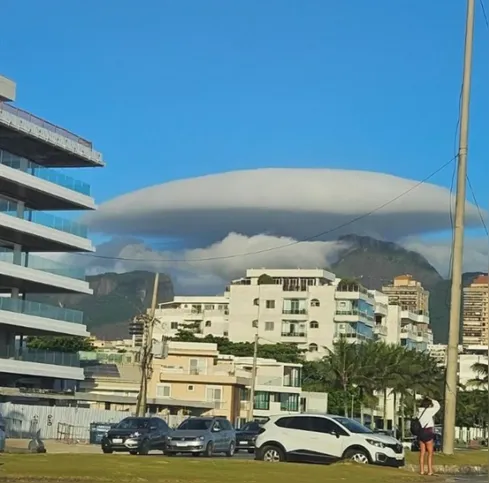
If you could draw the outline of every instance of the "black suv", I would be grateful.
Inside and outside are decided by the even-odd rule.
[[[129,417],[124,419],[114,427],[102,438],[101,445],[103,453],[109,454],[115,452],[128,452],[134,455],[138,454],[143,455],[147,455],[150,450],[165,450],[166,442],[170,429],[165,421],[156,417]]]
[[[246,450],[250,453],[254,453],[255,440],[260,431],[261,427],[259,423],[255,421],[245,423],[243,427],[236,431],[236,451]]]

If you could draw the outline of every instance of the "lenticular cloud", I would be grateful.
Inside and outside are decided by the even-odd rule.
[[[428,183],[415,187],[419,182],[381,173],[330,169],[259,169],[224,173],[174,181],[150,187],[123,195],[101,205],[98,211],[87,216],[86,220],[94,232],[118,236],[163,237],[185,240],[196,246],[206,246],[224,239],[230,233],[236,232],[251,237],[262,234],[299,240],[324,232],[317,240],[331,240],[345,234],[353,233],[391,240],[444,230],[450,227],[450,203],[454,203],[447,189]],[[476,226],[480,221],[476,206],[466,202],[466,226]]]

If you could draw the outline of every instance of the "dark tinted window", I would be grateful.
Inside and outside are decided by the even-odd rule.
[[[334,433],[341,434],[346,434],[344,430],[341,428],[334,422],[328,419],[316,417],[310,417],[310,427],[312,431],[322,433],[330,434]]]
[[[370,429],[364,426],[358,422],[352,419],[344,417],[335,417],[334,419],[349,430],[350,432],[360,434],[367,434],[374,433]]]
[[[150,424],[150,420],[147,418],[127,418],[123,420],[115,427],[118,429],[144,429],[148,428]]]
[[[286,417],[279,419],[276,423],[277,426],[292,429],[308,431],[309,427],[308,420],[311,418],[305,417]]]
[[[212,419],[203,419],[191,418],[193,419],[188,419],[184,421],[179,425],[177,429],[182,430],[209,430],[212,424]]]
[[[233,429],[229,421],[225,419],[219,419],[220,427],[225,430],[231,430]]]
[[[257,431],[260,429],[260,425],[256,422],[248,422],[250,423],[246,423],[241,429],[243,431]]]
[[[155,418],[151,420],[151,426],[153,426],[161,430],[165,430],[169,429],[168,425],[167,424],[164,420],[157,418]]]

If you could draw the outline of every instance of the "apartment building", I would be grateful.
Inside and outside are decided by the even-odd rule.
[[[2,187],[0,197],[0,271],[2,283],[2,295],[0,299],[0,386],[37,387],[47,389],[61,388],[63,380],[83,380],[83,374],[77,355],[28,350],[25,346],[25,337],[33,335],[60,335],[89,336],[81,312],[32,301],[32,295],[46,293],[92,294],[83,271],[71,266],[67,266],[49,257],[49,252],[93,252],[94,248],[87,235],[87,227],[69,217],[63,217],[50,213],[58,211],[94,210],[96,206],[90,194],[90,186],[67,175],[67,168],[103,166],[102,155],[93,148],[91,142],[13,105],[16,91],[16,83],[0,76],[0,176]]]
[[[186,297],[182,296],[176,296],[173,301],[159,304],[155,312],[155,317],[157,321],[154,328],[153,336],[156,340],[160,340],[164,337],[173,337],[180,330],[189,330],[202,337],[209,334],[226,337],[228,334],[228,324],[229,302],[228,298],[224,296],[190,296]],[[135,335],[133,340],[137,341]]]
[[[241,357],[219,354],[216,344],[202,343],[176,342],[172,341],[169,345],[167,358],[154,358],[151,379],[148,384],[148,405],[151,412],[166,412],[173,415],[208,415],[225,416],[238,426],[247,420],[249,407],[249,392],[251,384],[252,358]],[[299,412],[303,406],[312,411],[327,412],[327,395],[320,393],[303,393],[301,389],[302,365],[281,363],[271,359],[258,359],[253,415],[257,419],[284,412]],[[139,388],[140,368],[135,364],[102,364],[86,366],[86,380],[80,384],[80,391],[76,396],[80,399],[91,402],[92,406],[113,409],[134,411]]]
[[[392,283],[382,287],[382,292],[388,296],[389,300],[389,304],[395,304],[400,306],[402,311],[408,311],[415,314],[429,315],[429,292],[423,288],[422,284],[414,279],[412,275],[406,274],[395,277]]]
[[[248,269],[244,277],[231,282],[223,297],[175,297],[174,301],[160,305],[156,313],[157,322],[153,335],[156,340],[173,336],[181,329],[193,330],[198,336],[213,335],[227,337],[234,342],[251,342],[257,334],[262,343],[294,343],[307,352],[307,358],[312,360],[324,356],[337,340],[343,337],[353,343],[360,343],[367,340],[377,340],[423,350],[433,341],[427,315],[411,311],[395,302],[391,304],[389,295],[373,290],[369,290],[357,281],[337,279],[333,273],[320,269]]]
[[[489,288],[487,275],[478,275],[469,286],[463,289],[463,320],[462,343],[465,346],[482,345],[488,346],[489,342],[489,316],[488,312],[489,304]]]

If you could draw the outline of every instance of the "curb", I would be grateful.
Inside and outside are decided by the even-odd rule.
[[[433,470],[435,474],[460,475],[481,475],[488,474],[488,465],[434,465]],[[412,472],[419,472],[419,466],[412,464],[406,464],[403,469]]]

